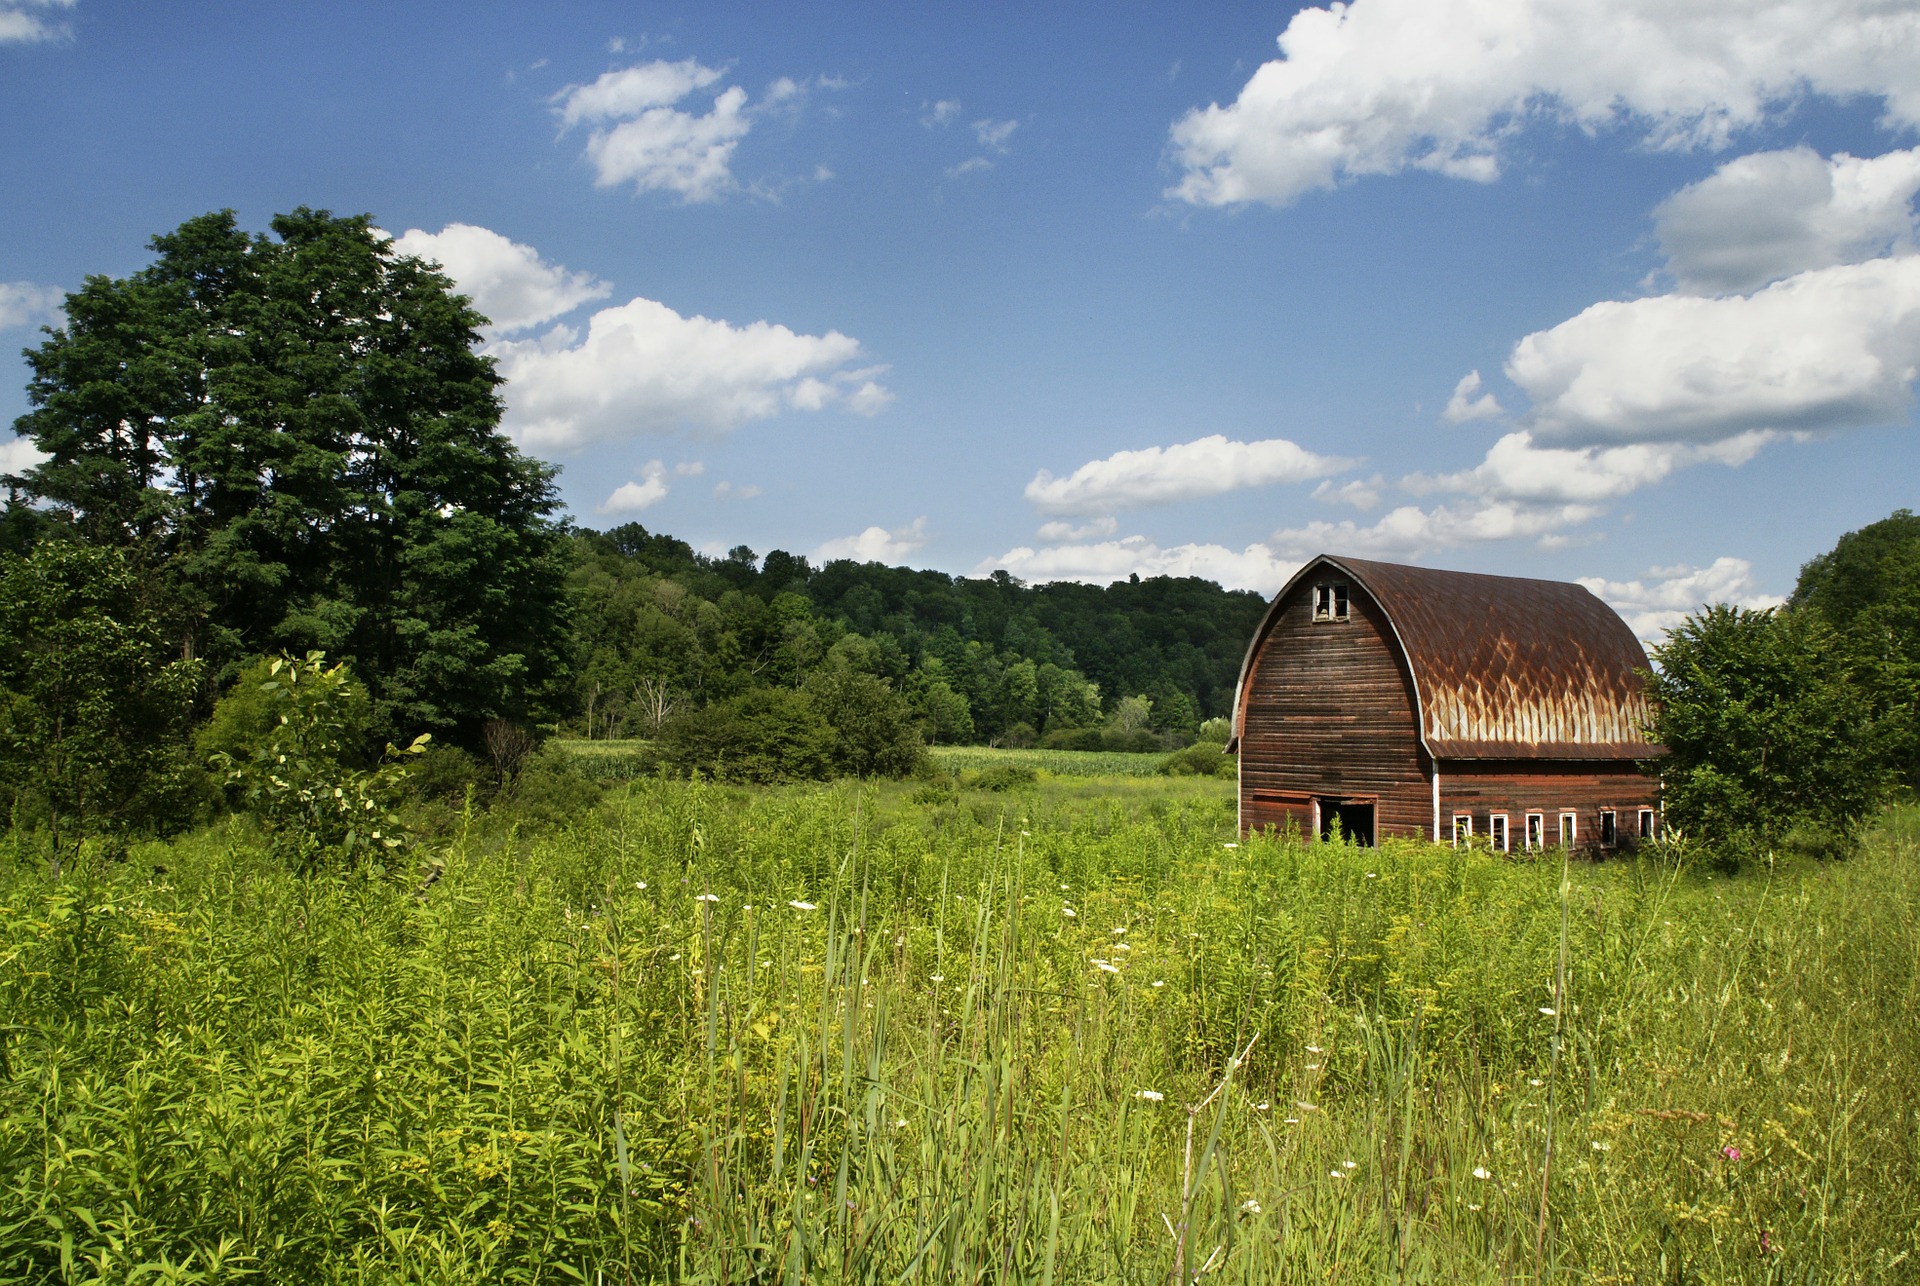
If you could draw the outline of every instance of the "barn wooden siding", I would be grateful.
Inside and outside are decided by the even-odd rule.
[[[1598,841],[1601,809],[1615,810],[1622,841],[1630,843],[1636,832],[1638,810],[1659,807],[1658,783],[1642,774],[1630,760],[1607,763],[1486,761],[1441,762],[1442,835],[1451,837],[1453,815],[1467,812],[1473,819],[1473,835],[1482,839],[1490,833],[1489,817],[1496,812],[1508,814],[1514,852],[1523,847],[1525,813],[1544,813],[1549,845],[1557,842],[1558,813],[1571,811],[1577,818],[1576,848],[1589,849]]]
[[[1403,666],[1382,609],[1361,587],[1354,586],[1348,622],[1313,622],[1310,587],[1294,594],[1276,616],[1244,689],[1245,715],[1239,738],[1242,830],[1270,827],[1285,831],[1290,821],[1304,834],[1312,834],[1314,797],[1375,797],[1378,835],[1426,835],[1431,825],[1430,786],[1419,739],[1411,677]]]
[[[1237,695],[1233,747],[1240,752],[1241,830],[1294,827],[1311,834],[1315,799],[1370,801],[1375,806],[1376,836],[1449,837],[1455,812],[1473,815],[1475,836],[1487,835],[1489,814],[1507,813],[1515,848],[1522,846],[1526,812],[1549,814],[1549,841],[1557,840],[1558,813],[1576,812],[1581,846],[1597,835],[1600,809],[1614,809],[1623,839],[1633,835],[1639,809],[1658,806],[1658,784],[1639,771],[1639,762],[1664,753],[1645,739],[1650,714],[1639,675],[1646,655],[1618,615],[1580,585],[1440,571],[1326,556],[1310,561],[1276,598],[1248,650]],[[1314,621],[1314,587],[1330,582],[1347,584],[1351,614],[1346,621]],[[1433,773],[1439,773],[1439,806],[1435,807]]]

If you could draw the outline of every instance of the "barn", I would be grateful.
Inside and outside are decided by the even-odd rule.
[[[1637,670],[1647,667],[1646,655],[1626,622],[1591,592],[1577,584],[1447,571],[1324,555],[1310,560],[1276,596],[1249,645],[1238,680],[1230,749],[1238,751],[1240,833],[1272,828],[1326,836],[1338,831],[1368,845],[1390,836],[1485,842],[1501,852],[1558,845],[1585,851],[1610,849],[1654,835],[1658,823],[1659,785],[1640,765],[1664,752],[1646,739],[1650,710]]]

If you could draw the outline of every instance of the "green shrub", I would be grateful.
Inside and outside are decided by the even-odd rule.
[[[549,743],[524,758],[519,768],[501,794],[500,805],[512,815],[542,826],[557,826],[581,819],[600,804],[605,786],[587,773],[579,758],[562,747]]]
[[[393,810],[401,798],[407,771],[405,760],[423,753],[430,736],[422,733],[404,752],[389,746],[379,765],[370,769],[354,767],[356,724],[366,696],[343,661],[327,667],[323,652],[311,652],[302,660],[282,656],[266,663],[266,678],[234,697],[240,712],[219,723],[233,748],[214,750],[209,759],[242,809],[256,819],[282,853],[306,869],[331,860],[353,861],[382,856],[407,845],[412,835]],[[249,744],[240,734],[250,729],[258,739]]]
[[[662,763],[681,773],[700,771],[721,780],[764,783],[829,776],[834,761],[835,733],[805,693],[788,689],[758,688],[674,717],[663,726],[659,744]]]
[[[1037,773],[1034,768],[1019,764],[999,764],[981,770],[967,783],[974,789],[992,792],[1000,792],[1034,785],[1037,781]]]
[[[1170,776],[1207,776],[1231,778],[1237,774],[1237,758],[1226,753],[1223,744],[1207,741],[1199,741],[1162,759],[1156,769],[1159,774]]]

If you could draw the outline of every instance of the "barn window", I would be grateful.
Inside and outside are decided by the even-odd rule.
[[[1349,619],[1349,587],[1344,583],[1328,583],[1315,586],[1314,595],[1314,621],[1343,621]]]
[[[1618,843],[1617,820],[1616,810],[1604,809],[1599,812],[1599,844],[1603,847],[1613,847]]]
[[[1497,852],[1510,852],[1509,819],[1506,813],[1490,814],[1489,836],[1492,849]]]
[[[1455,813],[1453,817],[1453,828],[1454,844],[1456,848],[1464,846],[1470,842],[1473,833],[1472,816],[1468,813]]]
[[[1563,847],[1570,848],[1576,843],[1577,835],[1577,815],[1572,812],[1560,812],[1559,817],[1559,844]]]
[[[1525,847],[1529,852],[1544,849],[1544,814],[1536,812],[1530,812],[1525,815],[1525,832],[1524,839]]]
[[[1655,814],[1652,808],[1643,808],[1638,811],[1638,837],[1643,840],[1650,840],[1654,838],[1655,832]]]

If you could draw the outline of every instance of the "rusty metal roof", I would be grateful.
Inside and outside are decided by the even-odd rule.
[[[1241,674],[1243,688],[1255,653],[1282,604],[1303,580],[1335,568],[1375,599],[1390,622],[1414,681],[1423,745],[1437,759],[1638,759],[1664,753],[1645,735],[1652,715],[1638,671],[1649,665],[1644,650],[1624,621],[1591,592],[1578,584],[1438,570],[1322,554],[1306,564],[1277,596],[1248,650]]]

